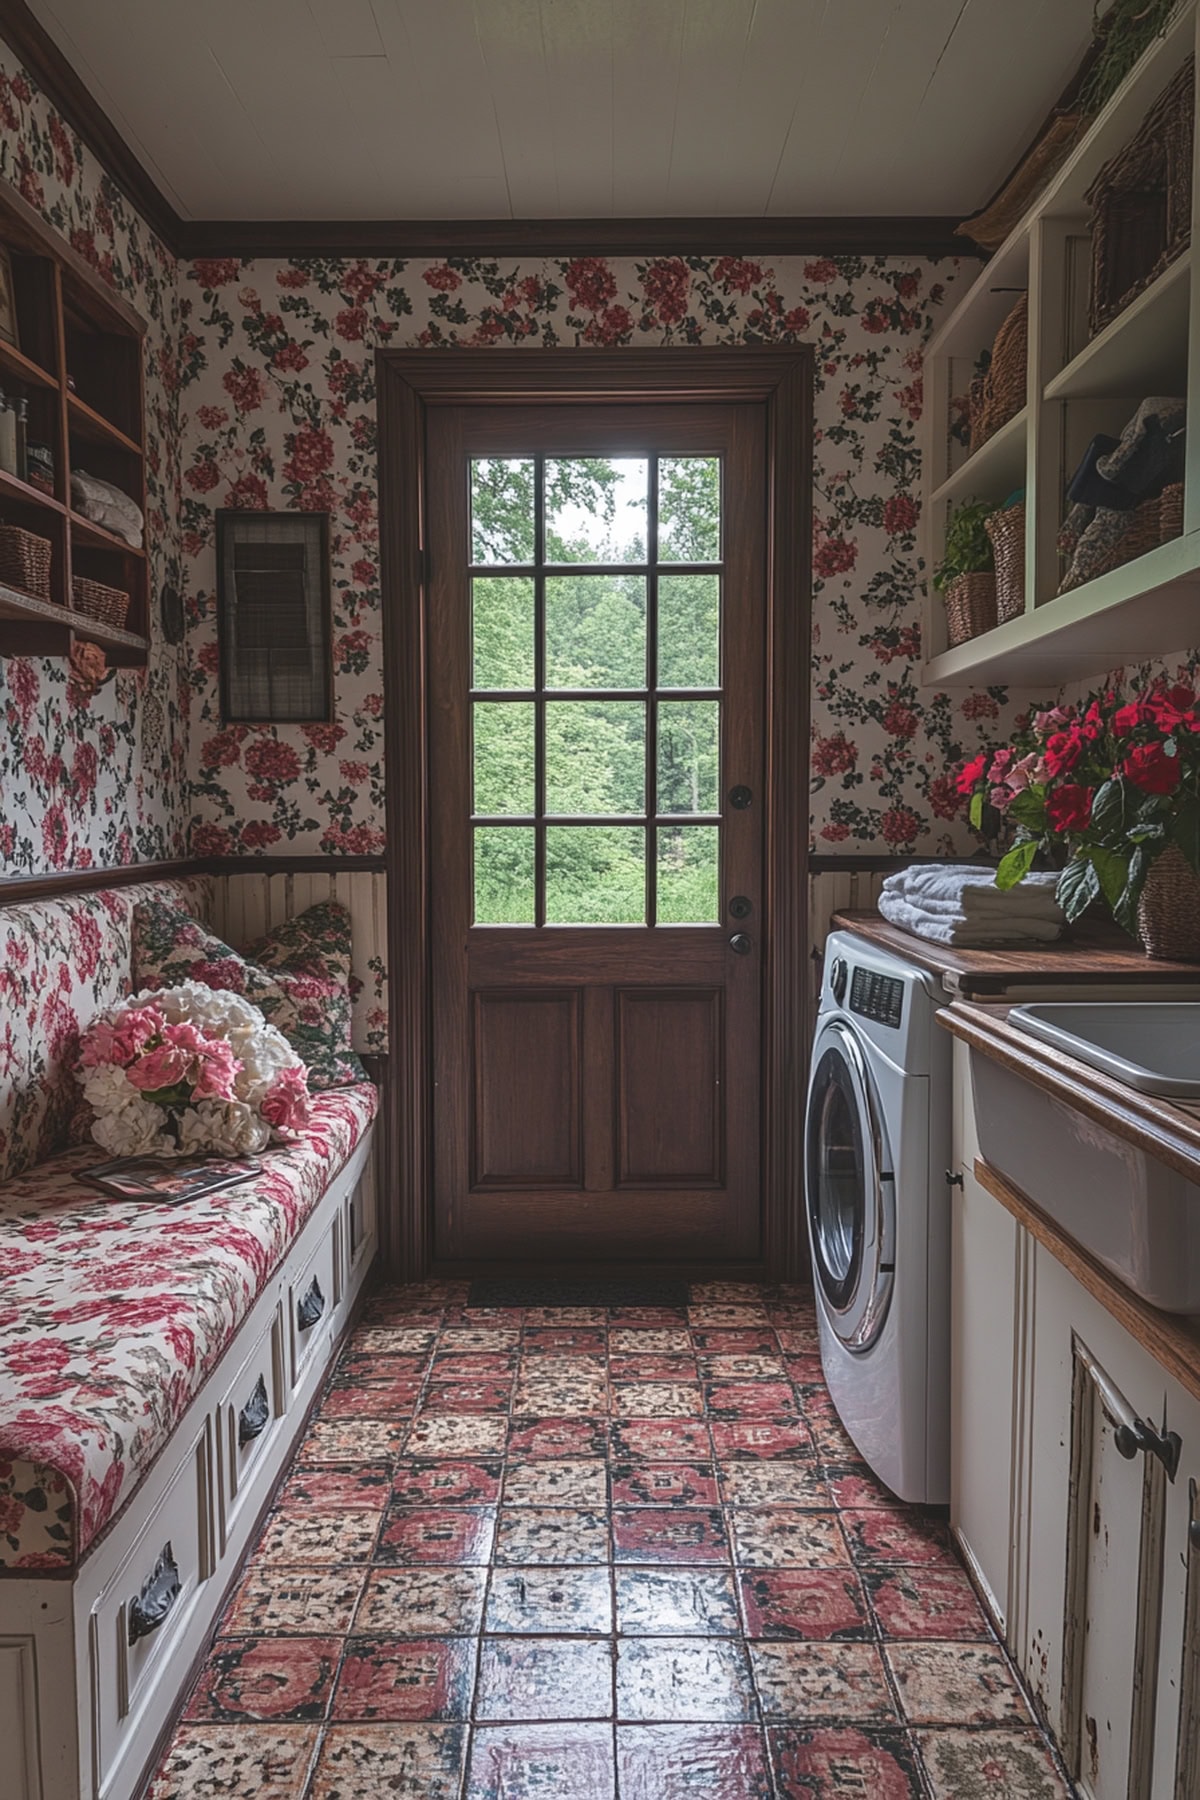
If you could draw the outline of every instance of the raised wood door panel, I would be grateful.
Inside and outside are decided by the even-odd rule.
[[[765,627],[765,408],[758,405],[431,406],[426,427],[433,979],[435,1255],[444,1263],[481,1259],[754,1260],[762,1254],[760,1173]]]

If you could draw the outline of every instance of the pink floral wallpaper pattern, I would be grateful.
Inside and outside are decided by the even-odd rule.
[[[183,854],[186,842],[187,716],[191,690],[183,677],[184,650],[155,641],[147,670],[114,672],[95,695],[72,677],[66,659],[0,658],[0,874],[129,863]],[[0,42],[0,172],[146,319],[147,459],[152,605],[164,582],[180,583],[179,508],[178,280],[176,262]]]
[[[193,847],[207,852],[288,849],[309,853],[377,850],[383,842],[382,685],[373,353],[377,347],[510,346],[518,353],[555,345],[812,343],[816,348],[812,830],[818,850],[854,852],[941,852],[968,848],[948,771],[1004,725],[1004,691],[949,695],[920,691],[918,503],[922,344],[965,270],[956,262],[821,256],[750,260],[720,254],[690,258],[198,261],[182,268],[183,536],[191,625]],[[331,726],[222,730],[216,697],[214,506],[328,508],[333,516],[337,720]]]

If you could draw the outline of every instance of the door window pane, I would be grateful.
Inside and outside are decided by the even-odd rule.
[[[646,561],[648,464],[645,458],[564,458],[547,460],[545,467],[545,558],[548,563],[634,563]]]
[[[658,685],[663,688],[715,687],[719,685],[720,599],[721,578],[714,574],[660,575],[658,586]]]
[[[716,923],[719,919],[719,828],[715,826],[680,825],[657,828],[657,919],[660,924]]]
[[[546,833],[546,921],[550,924],[643,924],[645,917],[645,833],[643,827],[605,826],[588,827],[548,826]]]
[[[480,815],[532,814],[535,806],[535,739],[534,706],[532,702],[475,702],[473,709],[474,775],[474,811]]]
[[[662,701],[658,708],[657,809],[659,813],[703,813],[719,811],[719,756],[720,702],[714,701]]]
[[[662,562],[714,562],[720,559],[721,526],[720,459],[700,457],[665,457],[658,460],[658,556]]]
[[[535,462],[531,459],[472,459],[470,466],[471,538],[471,561],[477,564],[532,563],[535,551]]]
[[[637,814],[644,810],[645,780],[645,705],[641,702],[562,701],[546,703],[546,811],[550,814]]]
[[[472,580],[473,684],[477,689],[533,689],[535,677],[534,640],[534,584],[530,577],[477,577]]]
[[[532,924],[535,919],[535,833],[532,827],[487,827],[476,827],[474,834],[474,919],[477,924]]]
[[[642,688],[646,681],[646,582],[642,576],[583,575],[547,578],[545,586],[546,628],[546,685],[550,688]]]

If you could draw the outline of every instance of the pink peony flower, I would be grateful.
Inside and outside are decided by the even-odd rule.
[[[223,1040],[205,1040],[192,1071],[193,1100],[208,1099],[233,1099],[235,1095],[234,1082],[243,1065],[234,1055],[228,1043]]]
[[[260,1103],[260,1111],[264,1120],[277,1132],[300,1133],[309,1123],[309,1104],[306,1073],[302,1067],[289,1067],[278,1074]]]
[[[161,1036],[165,1022],[158,1007],[129,1008],[113,1022],[102,1020],[96,1022],[83,1040],[81,1059],[84,1067],[93,1067],[108,1063],[125,1067],[137,1058],[146,1046]]]
[[[186,1078],[193,1059],[190,1052],[182,1046],[164,1042],[134,1060],[127,1068],[127,1076],[133,1086],[144,1092],[151,1092],[175,1086]]]

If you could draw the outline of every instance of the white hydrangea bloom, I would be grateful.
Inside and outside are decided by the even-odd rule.
[[[99,1113],[92,1126],[92,1137],[113,1156],[170,1156],[178,1153],[174,1139],[161,1130],[165,1121],[164,1110],[152,1103],[137,1097],[114,1110]]]
[[[114,1064],[100,1064],[87,1071],[83,1080],[83,1094],[86,1101],[99,1113],[114,1111],[141,1099],[139,1092],[129,1080],[124,1069]]]
[[[211,1152],[232,1155],[241,1155],[265,1150],[270,1140],[270,1129],[251,1107],[239,1101],[225,1102],[205,1100],[181,1113],[179,1125],[180,1138],[179,1149],[183,1154]]]

